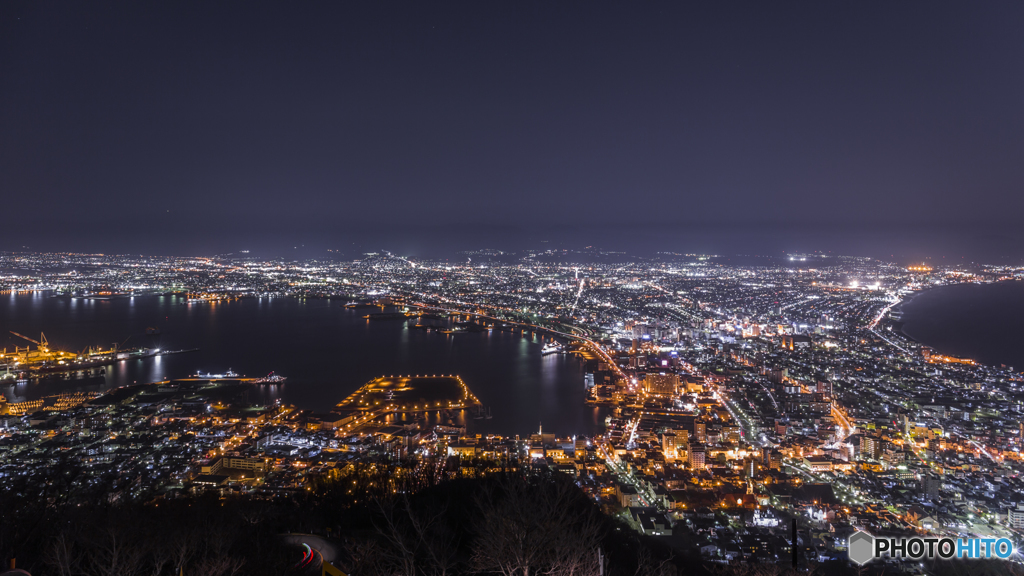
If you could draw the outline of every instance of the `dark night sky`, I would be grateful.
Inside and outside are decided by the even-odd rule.
[[[850,253],[1024,258],[1020,220],[1024,208],[1024,2],[774,2],[637,3],[489,2],[331,3],[0,2],[0,250],[47,249],[188,254],[256,250],[391,248],[421,254],[453,248],[515,248],[540,243],[620,249],[762,253],[784,250],[839,250]]]

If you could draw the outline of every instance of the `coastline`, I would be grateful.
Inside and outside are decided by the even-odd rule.
[[[967,344],[981,339],[976,335],[963,337],[957,342],[951,342],[947,331],[965,333],[976,326],[963,325],[963,310],[965,302],[978,302],[993,306],[991,297],[980,296],[968,298],[954,292],[947,302],[939,303],[929,303],[935,310],[919,311],[916,320],[920,321],[934,317],[941,318],[941,325],[933,324],[925,334],[912,334],[907,329],[909,316],[907,306],[923,295],[959,289],[978,289],[983,290],[997,286],[1022,285],[1021,280],[1006,279],[997,281],[967,282],[928,287],[911,293],[904,297],[894,309],[899,314],[899,319],[890,319],[893,330],[907,340],[930,348],[939,354],[972,360],[978,364],[992,367],[1009,366],[1017,367],[1020,363],[1012,358],[980,358],[985,355]],[[990,327],[979,321],[976,328],[981,332],[987,333],[991,331]],[[1000,306],[1011,314],[1013,309],[1008,306]],[[987,345],[985,350],[992,350]]]
[[[20,385],[13,379],[1,382],[0,389],[11,401],[31,400],[71,390],[100,391],[125,385],[185,377],[198,371],[221,372],[232,366],[239,373],[262,376],[273,370],[290,378],[284,386],[266,387],[253,393],[253,400],[262,403],[278,400],[306,410],[323,411],[376,376],[394,373],[459,373],[483,403],[494,408],[493,419],[471,420],[470,430],[481,433],[517,434],[536,429],[539,420],[559,433],[586,435],[603,428],[604,413],[595,416],[595,407],[586,404],[583,363],[573,356],[541,355],[542,346],[554,336],[563,343],[569,339],[540,329],[521,333],[521,326],[513,325],[487,333],[450,335],[419,330],[404,330],[401,322],[362,320],[365,311],[343,308],[345,300],[284,297],[264,300],[244,299],[218,306],[177,304],[183,300],[153,296],[108,301],[102,305],[76,305],[77,324],[61,330],[72,305],[69,298],[38,298],[22,295],[0,299],[0,319],[13,318],[13,307],[33,312],[34,324],[65,349],[79,349],[91,342],[121,341],[129,333],[142,335],[146,327],[159,324],[163,331],[159,341],[146,343],[163,348],[200,348],[197,352],[115,363],[102,378],[95,381],[50,380]],[[302,330],[286,328],[284,321],[302,324]]]

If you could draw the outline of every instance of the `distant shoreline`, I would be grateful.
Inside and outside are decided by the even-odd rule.
[[[1001,366],[1013,366],[1017,369],[1017,363],[1009,358],[1005,360],[994,360],[984,361],[979,358],[977,352],[971,353],[961,350],[952,350],[949,342],[942,345],[932,344],[912,335],[905,329],[908,318],[908,312],[905,306],[924,294],[944,289],[952,289],[960,287],[975,287],[979,288],[1011,283],[1021,283],[1019,279],[1006,279],[997,281],[971,282],[928,287],[914,292],[904,297],[895,308],[900,314],[900,321],[892,320],[893,328],[901,335],[910,341],[931,348],[941,354],[974,360],[978,364],[997,368]]]

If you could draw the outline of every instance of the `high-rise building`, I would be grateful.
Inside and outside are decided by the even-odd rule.
[[[703,443],[707,441],[706,423],[701,421],[694,421],[694,436],[697,442]]]
[[[678,438],[673,432],[667,432],[662,435],[662,450],[666,459],[673,459],[677,458],[677,444]]]
[[[660,373],[658,374],[646,374],[643,387],[645,392],[650,395],[657,396],[673,396],[679,385],[679,377],[675,374],[668,374]]]
[[[676,435],[677,439],[676,441],[677,447],[687,445],[689,442],[689,431],[685,429],[677,429],[672,431]]]
[[[1012,508],[1008,510],[1007,518],[1009,526],[1015,529],[1024,529],[1024,503],[1018,503],[1016,509]]]
[[[706,468],[706,454],[704,446],[699,444],[695,444],[690,446],[688,457],[690,468],[694,470],[702,470]]]
[[[879,439],[869,436],[862,436],[860,442],[860,457],[863,458],[877,459],[881,452],[881,443]]]
[[[787,434],[789,426],[789,420],[775,419],[775,434],[778,436],[783,437]]]
[[[583,460],[588,446],[588,440],[583,438],[579,438],[574,441],[574,452],[577,460]]]

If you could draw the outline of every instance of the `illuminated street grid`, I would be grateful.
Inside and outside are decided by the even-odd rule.
[[[286,406],[249,407],[195,383],[173,383],[119,390],[100,398],[51,399],[33,406],[9,406],[0,431],[0,475],[6,487],[43,494],[45,473],[69,458],[83,465],[82,483],[108,482],[112,498],[148,498],[204,489],[272,496],[300,490],[311,477],[356,462],[411,460],[449,477],[473,473],[468,464],[523,458],[575,476],[583,490],[645,534],[687,533],[708,559],[789,560],[789,521],[799,520],[801,554],[808,559],[844,558],[846,539],[857,528],[876,534],[1007,535],[1020,545],[1024,518],[1022,378],[1013,368],[986,366],[926,348],[900,335],[898,304],[917,290],[946,284],[1021,279],[1024,269],[973,264],[904,266],[872,259],[805,254],[740,266],[710,256],[670,254],[644,259],[593,251],[474,252],[459,264],[406,258],[381,251],[348,261],[265,261],[246,257],[178,258],[69,254],[0,254],[0,288],[6,291],[50,290],[85,298],[173,292],[198,295],[189,305],[208,305],[220,298],[272,297],[335,298],[439,314],[456,313],[486,329],[535,329],[555,338],[586,365],[588,402],[611,409],[604,434],[593,438],[559,438],[540,430],[513,438],[470,434],[457,422],[374,420],[388,411],[444,411],[477,403],[460,379],[442,379],[451,390],[425,390],[415,377],[374,380],[331,412],[309,413]]]

